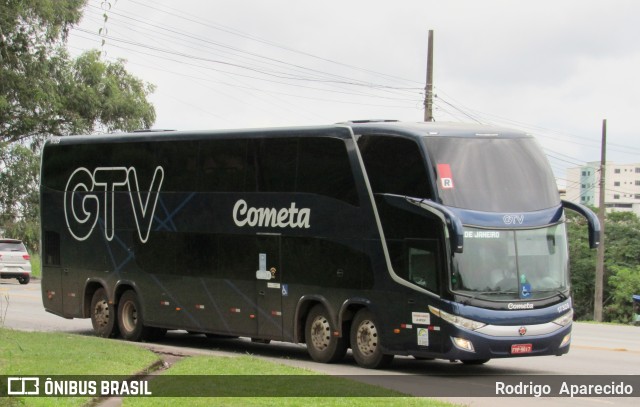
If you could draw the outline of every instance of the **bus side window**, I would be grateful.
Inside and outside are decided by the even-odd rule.
[[[46,230],[44,234],[43,257],[43,263],[48,266],[57,266],[61,265],[60,234],[54,231],[50,231]]]
[[[186,192],[197,191],[198,171],[198,143],[195,141],[165,141],[156,144],[156,165],[160,165],[164,168],[163,191]],[[146,173],[153,174],[153,167],[149,167]]]
[[[297,192],[318,194],[340,200],[359,207],[358,195],[347,149],[344,140],[336,138],[322,137],[300,138]]]
[[[358,138],[358,143],[370,183],[374,193],[383,193],[401,195],[420,198],[432,198],[429,186],[429,178],[426,168],[425,161],[416,142],[411,140],[398,137],[375,135],[366,135]]]
[[[403,279],[437,294],[438,294],[440,289],[438,267],[438,247],[437,240],[427,239],[388,239],[387,243],[394,272]]]
[[[420,248],[409,245],[407,252],[408,256],[408,280],[422,287],[434,292],[437,292],[438,288],[438,281],[437,264],[436,260],[437,256],[435,250],[422,247]]]
[[[237,192],[246,190],[245,178],[250,179],[249,173],[251,168],[248,162],[247,155],[247,140],[240,139],[236,140],[212,140],[202,141],[200,147],[199,162],[200,190],[204,192]]]
[[[276,192],[291,193],[295,191],[296,173],[296,169],[298,165],[298,138],[268,138],[254,141],[255,148],[255,152],[252,157],[256,160],[256,170],[255,174],[258,192]]]

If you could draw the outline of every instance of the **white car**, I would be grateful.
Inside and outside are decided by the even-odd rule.
[[[23,243],[19,240],[2,238],[0,241],[0,278],[5,279],[16,278],[20,284],[25,284],[29,283],[31,275],[31,268],[30,257]]]

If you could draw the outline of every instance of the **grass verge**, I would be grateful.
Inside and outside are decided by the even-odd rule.
[[[212,357],[198,356],[183,359],[168,370],[150,380],[149,387],[155,397],[124,398],[124,406],[131,407],[187,405],[192,406],[276,406],[280,407],[317,405],[326,406],[452,406],[451,404],[428,399],[408,397],[401,393],[379,387],[341,378],[324,375],[311,371],[268,362],[251,356],[228,357]],[[0,328],[0,376],[63,375],[119,375],[128,376],[141,371],[158,361],[158,357],[148,350],[125,342],[63,333],[24,332]],[[91,397],[12,397],[0,400],[1,406],[78,406],[93,405]],[[203,394],[197,386],[211,386],[213,382],[215,397],[175,397],[181,395]],[[318,396],[318,389],[326,389],[328,397]],[[289,397],[298,394],[309,394],[315,397]],[[239,397],[245,390],[248,397]]]
[[[31,276],[37,278],[41,278],[41,265],[40,256],[38,253],[30,255],[31,270],[32,268]]]
[[[45,333],[16,331],[0,327],[0,375],[22,376],[37,375],[129,375],[143,370],[159,359],[154,353],[134,345],[119,341],[61,333]],[[81,406],[90,401],[91,397],[39,397],[0,399],[0,405],[17,406]]]

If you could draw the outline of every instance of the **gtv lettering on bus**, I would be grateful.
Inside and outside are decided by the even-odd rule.
[[[310,209],[306,208],[298,209],[293,201],[289,208],[283,208],[279,209],[273,208],[261,208],[249,207],[245,200],[241,199],[235,203],[233,210],[233,220],[238,227],[250,226],[251,227],[275,227],[284,228],[288,227],[295,228],[310,228]]]
[[[139,188],[137,173],[135,167],[98,167],[92,172],[83,167],[78,168],[71,174],[65,187],[64,200],[64,213],[67,226],[70,233],[77,241],[84,241],[91,235],[97,223],[101,206],[103,209],[105,238],[109,241],[113,240],[115,229],[115,191],[120,188],[127,189],[140,241],[145,244],[148,239],[160,191],[164,177],[164,169],[159,166],[155,168],[153,177],[148,189]]]

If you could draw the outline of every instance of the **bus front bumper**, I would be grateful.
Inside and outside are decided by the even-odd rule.
[[[506,326],[493,326],[489,325],[481,329],[473,331],[457,328],[452,326],[448,333],[449,338],[444,343],[444,357],[453,360],[477,360],[499,358],[554,355],[559,356],[565,354],[569,351],[571,340],[571,324],[564,326],[553,325],[549,323],[540,325]]]

